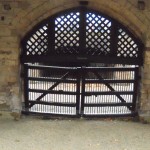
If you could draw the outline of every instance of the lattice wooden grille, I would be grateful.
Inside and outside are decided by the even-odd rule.
[[[108,55],[106,54],[110,53],[110,37],[111,31],[110,33],[111,26],[111,22],[107,19],[99,15],[92,13],[87,13],[86,16],[86,42],[87,54],[90,55]]]
[[[26,44],[26,50],[27,48],[26,55],[45,55],[47,53],[48,49],[48,36],[47,32],[48,28],[48,25],[47,24],[43,26],[38,29],[29,39]]]
[[[75,54],[79,53],[79,19],[80,21],[79,17],[80,13],[78,12],[73,12],[68,14],[55,18],[55,50],[57,54]]]
[[[139,49],[137,44],[135,42],[132,37],[127,34],[124,30],[120,28],[118,31],[119,32],[118,37],[118,43],[117,48],[118,46],[117,52],[117,56],[122,57],[131,57],[133,58],[138,57],[138,53]]]
[[[143,53],[142,51],[143,45],[140,40],[133,36],[131,32],[122,25],[116,21],[111,18],[92,10],[84,9],[76,8],[78,9],[69,10],[60,13],[48,18],[36,26],[30,33],[26,35],[22,42],[23,44],[23,55],[21,56],[24,60],[29,58],[29,61],[33,60],[42,61],[43,57],[35,57],[38,56],[43,56],[47,59],[44,61],[54,61],[48,57],[58,56],[62,56],[64,58],[69,56],[70,59],[74,59],[73,61],[79,62],[79,59],[82,58],[93,60],[93,62],[108,63],[122,63],[126,64],[127,60],[131,64],[143,64]],[[94,56],[99,56],[100,60],[99,58]],[[83,55],[84,57],[79,57]],[[30,57],[33,56],[33,58]],[[110,57],[110,59],[107,58]]]

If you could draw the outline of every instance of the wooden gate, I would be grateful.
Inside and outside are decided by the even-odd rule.
[[[116,116],[134,115],[136,111],[137,89],[138,89],[139,73],[138,71],[139,67],[143,65],[143,43],[124,26],[114,19],[106,15],[88,8],[85,6],[80,6],[82,7],[73,8],[54,15],[44,20],[33,28],[24,38],[21,43],[22,45],[21,61],[22,65],[22,71],[24,83],[24,88],[25,112],[35,113],[67,115],[76,116],[107,116],[111,115]]]
[[[25,64],[24,69],[25,67],[24,89],[25,87],[25,113],[40,113],[45,114],[77,116],[128,116],[135,115],[136,111],[136,101],[138,82],[138,67],[72,67],[56,67],[49,66],[35,65]]]
[[[138,67],[95,67],[97,68],[91,67],[85,67],[87,68],[83,68],[82,73],[83,73],[82,77],[82,81],[81,110],[83,116],[104,116],[102,117],[111,116],[132,116],[136,114],[137,112],[136,103],[138,86],[139,74]]]

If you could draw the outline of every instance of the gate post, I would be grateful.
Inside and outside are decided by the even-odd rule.
[[[80,70],[81,69],[77,68],[76,73],[77,77],[76,75],[77,79],[77,84],[76,89],[77,87],[76,92],[77,90],[77,94],[76,97],[77,95],[76,100],[76,115],[79,116],[80,116],[80,79],[81,73],[80,75]]]
[[[139,67],[135,67],[134,78],[134,91],[133,100],[133,104],[132,109],[133,113],[137,112],[136,108],[137,110],[136,106],[137,108],[137,102],[136,104],[138,94],[139,86]]]
[[[84,107],[85,93],[85,80],[86,72],[85,67],[82,67],[81,70],[81,83],[82,87],[81,92],[81,116],[85,115],[84,114]]]
[[[28,96],[29,98],[28,93],[28,83],[29,85],[28,78],[28,65],[26,64],[24,64],[24,92],[25,90],[24,94],[25,108],[25,113],[28,114],[29,110],[29,101]]]

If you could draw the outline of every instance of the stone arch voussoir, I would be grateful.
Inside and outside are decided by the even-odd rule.
[[[138,14],[137,15],[132,12],[131,9],[132,6],[125,5],[112,1],[109,2],[92,0],[90,2],[89,0],[89,5],[87,7],[94,9],[111,17],[117,20],[125,26],[136,36],[144,42],[145,38],[143,35],[145,34],[147,30],[147,26],[139,19]],[[23,38],[25,34],[29,31],[37,24],[43,20],[54,14],[64,10],[69,9],[74,7],[78,7],[80,5],[78,1],[71,1],[70,3],[64,2],[61,5],[61,2],[50,7],[49,5],[48,7],[49,2],[45,3],[45,4],[33,9],[28,12],[25,13],[25,10],[24,13],[24,18],[23,15],[22,15],[15,18],[15,22],[17,22],[16,27],[18,29],[19,29],[18,34]]]

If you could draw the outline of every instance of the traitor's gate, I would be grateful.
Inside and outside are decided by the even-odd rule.
[[[132,33],[126,28],[115,20],[105,15],[93,10],[82,7],[67,10],[54,15],[44,20],[36,26],[26,35],[22,41],[22,51],[21,58],[23,73],[24,97],[25,105],[24,112],[51,115],[83,116],[134,116],[137,112],[137,105],[139,82],[139,68],[143,63],[143,46],[139,39],[132,35]]]

